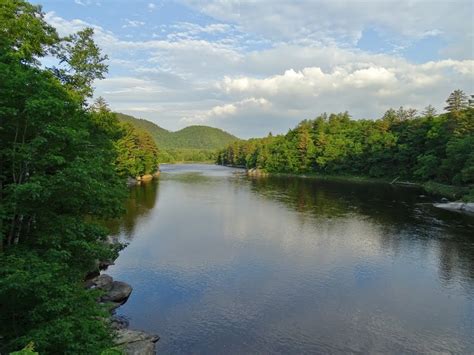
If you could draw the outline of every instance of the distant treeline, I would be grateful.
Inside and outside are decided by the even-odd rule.
[[[215,162],[217,157],[218,149],[188,149],[184,148],[182,149],[174,149],[160,150],[159,157],[160,163],[168,163],[191,162]]]
[[[465,93],[456,89],[447,100],[446,113],[437,115],[433,107],[429,106],[419,115],[416,110],[401,107],[397,110],[389,109],[380,120],[353,120],[347,112],[336,114],[324,114],[313,120],[305,120],[285,135],[269,136],[265,138],[234,142],[218,154],[217,162],[221,164],[243,166],[250,168],[259,168],[272,173],[310,173],[330,175],[355,175],[368,177],[407,180],[421,182],[433,181],[437,183],[468,187],[474,185],[474,108]],[[472,188],[470,199],[474,199]]]

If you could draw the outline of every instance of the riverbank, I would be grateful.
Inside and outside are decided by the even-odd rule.
[[[110,326],[113,332],[115,348],[121,353],[125,355],[154,355],[156,352],[155,346],[160,338],[157,334],[152,334],[139,330],[133,330],[128,328],[129,324],[125,318],[118,317],[115,313],[117,309],[127,302],[133,290],[132,286],[125,282],[121,281],[115,280],[109,275],[104,273],[110,265],[114,265],[115,261],[119,256],[119,251],[123,249],[124,245],[115,238],[109,237],[105,243],[115,252],[111,260],[97,260],[97,269],[91,272],[86,278],[84,282],[84,288],[91,290],[100,290],[102,294],[96,301],[111,314],[105,320]]]
[[[164,162],[159,164],[162,165],[176,165],[181,164],[179,165],[194,164],[202,164],[211,165],[215,165],[215,160],[196,161],[192,161],[188,160],[189,161],[182,161]]]
[[[379,178],[351,175],[324,175],[316,173],[270,173],[264,170],[258,169],[247,169],[248,175],[254,177],[276,176],[281,177],[294,177],[328,181],[334,181],[358,183],[367,183],[388,184],[407,187],[418,188],[429,194],[454,200],[459,200],[465,202],[474,202],[474,188],[470,188],[466,186],[456,186],[443,184],[431,181],[427,182],[417,182],[401,181],[397,179]]]

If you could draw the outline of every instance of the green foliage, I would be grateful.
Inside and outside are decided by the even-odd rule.
[[[159,152],[159,159],[161,163],[168,163],[191,162],[215,162],[217,155],[217,151],[209,149],[167,149],[169,150]]]
[[[116,113],[119,120],[131,124],[140,130],[147,131],[154,139],[160,149],[166,151],[171,155],[176,155],[177,150],[195,150],[203,152],[212,150],[215,151],[223,148],[230,143],[238,140],[238,138],[226,132],[216,128],[205,126],[191,126],[175,132],[171,132],[164,129],[149,121],[120,113]],[[176,160],[181,161],[178,157]],[[200,154],[195,152],[192,154]]]
[[[16,246],[0,259],[0,331],[4,337],[5,344],[2,345],[2,351],[20,348],[27,343],[33,340],[39,353],[76,354],[95,354],[111,346],[111,337],[110,332],[101,318],[106,316],[105,312],[101,310],[96,300],[98,294],[85,290],[81,282],[82,276],[76,268],[61,261],[56,252],[39,253]]]
[[[447,101],[462,102],[455,113],[436,115],[432,105],[427,108],[422,116],[416,116],[416,111],[411,109],[388,110],[382,118],[377,120],[352,120],[347,113],[323,115],[313,120],[301,122],[297,127],[284,135],[234,142],[219,152],[216,160],[218,163],[251,168],[256,167],[270,172],[297,173],[313,173],[329,175],[355,175],[393,179],[397,177],[421,182],[432,181],[446,185],[469,186],[474,184],[474,109],[465,105],[462,92],[455,91]],[[462,99],[452,99],[453,95]]]
[[[116,142],[116,148],[118,153],[117,164],[117,171],[123,176],[130,176],[135,177],[153,173],[157,171],[159,162],[158,159],[158,149],[151,135],[145,131],[139,130],[130,124],[126,123],[122,123],[123,137]]]
[[[44,15],[39,5],[34,5],[22,0],[2,0],[0,3],[0,26],[1,30],[0,43],[0,51],[4,60],[8,58],[17,62],[33,64],[38,64],[36,57],[41,57],[47,54],[54,48],[53,46],[59,43],[59,38],[55,29],[44,21]]]
[[[17,350],[33,342],[38,353],[98,354],[112,347],[112,333],[104,319],[106,314],[96,302],[98,293],[84,289],[82,281],[85,274],[95,268],[97,260],[110,258],[114,252],[104,242],[108,232],[98,221],[117,216],[123,211],[121,207],[126,194],[125,181],[118,173],[121,157],[116,147],[127,134],[101,99],[91,110],[86,107],[85,98],[92,94],[92,81],[102,77],[106,70],[105,58],[92,40],[92,30],[87,29],[64,39],[58,37],[54,28],[45,23],[41,8],[20,0],[5,0],[0,3],[0,145],[0,335],[0,354]],[[141,151],[132,151],[131,157],[139,161],[145,171],[152,165],[156,165],[156,147],[150,136],[139,133],[140,150],[153,151],[152,159]],[[51,70],[38,67],[39,60],[47,54],[57,57],[59,67]],[[19,353],[34,353],[32,346],[28,346]]]
[[[28,343],[23,349],[19,351],[11,352],[10,355],[39,355],[39,353],[35,351],[34,350],[34,343],[32,342]]]

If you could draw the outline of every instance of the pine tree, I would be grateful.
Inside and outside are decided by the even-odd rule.
[[[468,107],[468,98],[466,94],[461,90],[458,89],[451,93],[446,101],[447,105],[444,109],[449,112],[455,114],[459,113],[459,112]]]

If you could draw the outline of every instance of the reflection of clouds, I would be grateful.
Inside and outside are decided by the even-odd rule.
[[[133,241],[124,251],[111,271],[114,276],[130,281],[135,287],[134,293],[124,309],[139,328],[159,331],[163,341],[160,349],[165,352],[218,351],[224,349],[231,353],[254,352],[438,352],[449,351],[462,353],[474,349],[470,335],[473,329],[472,298],[469,287],[463,289],[454,273],[468,275],[472,259],[460,250],[462,234],[438,225],[434,228],[429,220],[411,216],[411,201],[390,197],[391,211],[379,210],[385,202],[379,198],[378,205],[365,193],[341,191],[325,186],[314,192],[307,186],[292,185],[286,189],[268,184],[257,188],[244,178],[232,177],[219,167],[212,171],[213,176],[189,174],[191,167],[179,167],[180,177],[164,171],[161,182],[159,203],[136,224]],[[450,284],[441,284],[439,277],[443,265],[447,265]],[[437,238],[439,233],[445,233],[445,239]],[[464,281],[472,287],[472,278]],[[466,242],[464,250],[473,246]]]

